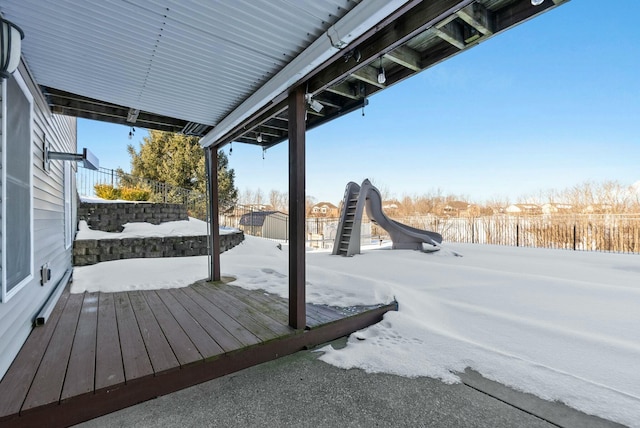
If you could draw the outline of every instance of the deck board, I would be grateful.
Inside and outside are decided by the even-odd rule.
[[[254,334],[245,328],[236,320],[227,314],[218,307],[205,298],[191,287],[183,289],[183,292],[190,297],[219,323],[239,341],[245,346],[250,346],[260,342],[260,339]]]
[[[230,298],[227,294],[218,289],[209,288],[200,284],[192,288],[234,319],[238,320],[243,326],[254,334],[263,341],[270,340],[280,334],[286,334],[290,332],[290,327],[277,323],[273,320],[261,314],[249,306],[235,299]]]
[[[182,366],[202,360],[203,356],[188,334],[183,329],[173,315],[155,292],[149,292],[145,294],[146,300],[154,314],[181,366]]]
[[[140,291],[129,292],[130,301],[149,357],[154,373],[165,371],[180,366],[174,353],[148,304]]]
[[[157,294],[164,303],[170,310],[177,321],[193,340],[203,357],[207,358],[224,352],[223,348],[219,345],[211,335],[198,323],[184,306],[176,299],[171,291],[167,290],[159,290]]]
[[[259,308],[266,308],[273,317],[287,324],[288,322],[288,300],[279,296],[269,293],[264,290],[247,290],[241,287],[238,287],[231,284],[224,289],[229,293],[246,303],[252,302]],[[334,313],[328,316],[325,311],[319,311],[317,305],[306,303],[307,321],[307,326],[311,328],[329,322],[331,322],[342,317],[340,314]]]
[[[125,379],[117,320],[114,297],[114,293],[100,293],[99,297],[97,330],[96,345],[96,355],[100,357],[96,359],[95,384],[95,389],[99,390],[123,383]]]
[[[66,306],[67,301],[70,295],[67,288],[62,294],[47,322],[43,325],[33,330],[28,340],[22,348],[8,371],[0,382],[0,391],[10,391],[11,393],[0,394],[2,398],[0,401],[0,418],[8,415],[17,414],[20,410],[31,385],[50,340],[54,333],[58,322]]]
[[[128,293],[121,292],[114,295],[118,329],[120,338],[120,345],[122,352],[122,357],[124,368],[125,380],[127,381],[153,374],[153,369],[130,302]]]
[[[61,400],[74,396],[94,391],[97,324],[98,306],[98,293],[85,293],[72,348],[67,370],[67,375],[65,379],[61,395]]]
[[[65,290],[46,324],[34,330],[0,384],[0,427],[67,426],[264,362],[343,336],[380,320],[386,311],[395,309],[396,305],[382,305],[366,309],[322,307],[308,304],[308,312],[317,316],[307,324],[321,323],[313,328],[302,331],[288,327],[288,300],[261,291],[250,291],[220,283],[203,282],[180,289],[130,292],[70,294]],[[344,317],[348,318],[323,324],[319,321]]]
[[[256,292],[244,292],[247,290],[234,286],[228,286],[224,288],[228,293],[242,302],[255,308],[280,323],[286,325],[288,322],[287,310],[285,310],[286,302],[284,299],[270,299],[266,297],[264,293]],[[283,300],[284,306],[276,304],[277,300]]]
[[[274,311],[271,309],[267,309],[265,313],[255,306],[254,302],[246,303],[226,291],[227,287],[224,289],[218,289],[216,295],[220,302],[224,304],[233,306],[238,310],[249,315],[254,319],[262,324],[276,334],[288,334],[293,330],[287,324],[287,320],[281,321],[277,320],[278,317],[273,315]]]
[[[83,301],[83,295],[73,294],[68,297],[67,304],[49,344],[46,350],[21,411],[57,402],[59,401],[77,325]]]

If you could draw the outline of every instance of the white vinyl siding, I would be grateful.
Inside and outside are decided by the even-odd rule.
[[[34,318],[72,267],[72,247],[67,245],[75,232],[75,179],[72,164],[69,181],[65,181],[65,161],[51,161],[50,171],[46,172],[43,167],[44,143],[49,143],[53,151],[76,152],[76,119],[72,117],[52,114],[38,86],[32,79],[25,65],[22,63],[11,79],[22,77],[27,89],[27,96],[32,99],[31,131],[27,144],[31,158],[29,165],[31,182],[32,254],[32,278],[6,299],[0,302],[0,378],[2,377],[31,331]],[[13,104],[2,95],[1,110],[0,135],[11,134],[11,127],[6,122],[6,107]],[[45,263],[51,270],[51,280],[41,285],[39,270]],[[14,160],[5,153],[4,146],[0,144],[3,151],[0,161],[0,171]],[[6,183],[3,171],[0,175],[0,188],[6,193]],[[2,215],[6,209],[11,209],[2,197],[0,204]],[[12,248],[0,248],[3,255],[12,251]],[[6,229],[2,224],[0,232],[3,236]],[[73,195],[70,199],[65,198],[65,193]],[[71,233],[67,234],[69,223],[71,227]],[[70,201],[70,206],[66,206],[66,201]],[[71,216],[66,215],[70,208]]]
[[[2,301],[5,302],[33,278],[33,252],[32,163],[31,131],[32,99],[24,82],[18,77],[5,79],[3,87],[3,128],[7,131],[2,133],[3,157],[2,179],[3,185],[2,228],[5,232],[2,237]]]

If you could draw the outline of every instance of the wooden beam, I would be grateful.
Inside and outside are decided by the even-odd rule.
[[[276,124],[275,123],[273,124],[270,122],[263,124],[260,127],[270,129],[275,131],[288,132],[288,128],[279,126]]]
[[[486,36],[494,33],[491,12],[485,7],[478,3],[474,3],[463,8],[456,13],[461,19],[481,33]]]
[[[326,91],[354,100],[358,100],[360,97],[354,85],[346,81],[330,87],[326,89]]]
[[[360,63],[355,64],[353,60],[347,62],[343,61],[338,61],[314,76],[309,82],[309,92],[314,94],[337,84],[381,55],[391,51],[455,13],[459,9],[471,4],[474,0],[432,0],[421,2],[395,21],[380,29],[365,42],[358,46],[361,56]]]
[[[124,106],[117,105],[67,92],[42,86],[42,90],[53,113],[55,113],[104,121],[114,123],[118,123],[130,126],[141,127],[171,131],[176,132],[182,129],[188,122],[183,120],[142,111],[141,110],[134,125],[126,120],[129,112],[129,108]]]
[[[209,189],[209,210],[210,232],[209,240],[210,248],[210,281],[220,281],[221,277],[220,272],[220,246],[219,223],[219,214],[218,207],[219,203],[217,170],[218,166],[218,155],[216,147],[209,147],[205,149],[205,157],[207,164],[207,169]]]
[[[320,112],[316,112],[316,111],[312,109],[308,109],[307,112],[308,115],[318,116],[319,117],[324,117],[325,115],[324,113]]]
[[[456,22],[450,22],[446,24],[441,26],[436,29],[436,34],[442,39],[448,42],[462,51],[465,47],[464,38],[462,28]]]
[[[323,94],[317,95],[314,98],[326,107],[330,107],[336,109],[342,108],[342,104],[337,104],[333,99],[329,99],[328,95],[324,93]]]
[[[352,74],[353,77],[359,80],[377,87],[383,88],[387,85],[379,83],[377,79],[378,73],[378,69],[374,66],[369,65],[360,69]]]
[[[552,1],[546,1],[537,6],[533,6],[529,0],[521,0],[521,1],[511,4],[494,12],[494,21],[495,25],[494,32],[498,33],[508,29],[512,26],[520,23],[539,15],[552,8],[557,7],[558,4]]]
[[[304,329],[306,325],[306,298],[305,283],[306,279],[305,264],[305,183],[306,174],[305,169],[305,136],[306,132],[305,113],[306,108],[305,95],[305,88],[301,85],[291,91],[288,99],[289,135],[289,235],[290,239],[289,252],[289,325],[296,329]]]
[[[400,46],[384,55],[386,56],[384,57],[393,62],[411,70],[418,72],[422,70],[420,58],[420,54],[416,51],[408,47],[404,46]]]

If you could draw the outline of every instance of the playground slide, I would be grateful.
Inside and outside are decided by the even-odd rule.
[[[442,242],[442,237],[439,233],[417,229],[395,221],[387,217],[382,209],[382,202],[379,190],[370,183],[368,179],[362,183],[361,190],[361,194],[366,193],[365,205],[367,214],[373,222],[387,231],[393,243],[392,249],[412,249],[423,250],[422,244],[429,244],[435,247]],[[367,192],[362,191],[368,188]]]
[[[393,243],[392,249],[415,249],[423,251],[435,251],[439,249],[439,245],[442,241],[442,237],[439,233],[417,229],[392,220],[385,215],[382,209],[382,201],[380,193],[377,188],[372,185],[369,180],[365,179],[361,186],[353,182],[348,183],[345,192],[341,217],[334,245],[333,254],[350,256],[360,253],[360,226],[364,208],[371,220],[388,232]],[[431,245],[426,249],[423,244]]]

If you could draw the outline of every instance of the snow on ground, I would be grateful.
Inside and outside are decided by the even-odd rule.
[[[156,225],[144,222],[125,223],[123,232],[106,232],[97,230],[93,230],[88,227],[87,222],[83,220],[79,222],[79,229],[75,240],[104,239],[113,239],[134,238],[151,237],[174,236],[200,236],[207,235],[207,223],[197,219],[189,217],[189,220],[175,221],[167,222]],[[238,231],[238,229],[225,227],[220,227],[220,234],[230,234]]]
[[[430,376],[449,382],[458,382],[455,373],[471,367],[491,379],[550,400],[559,400],[582,411],[640,428],[640,256],[462,244],[448,244],[447,249],[431,255],[415,251],[395,251],[386,246],[371,248],[352,258],[332,256],[325,252],[307,252],[307,298],[309,302],[344,306],[388,302],[395,297],[399,303],[399,311],[386,314],[382,322],[352,335],[344,349],[323,348],[322,361],[344,368],[358,367],[370,372],[382,372],[408,376]],[[79,292],[103,276],[109,276],[109,284],[119,284],[122,289],[139,289],[144,285],[183,286],[207,275],[207,257],[167,259],[138,259],[103,263],[75,269],[73,289]],[[234,284],[251,289],[263,289],[287,297],[287,245],[278,250],[274,242],[248,236],[241,245],[221,255],[222,274],[239,278]],[[452,251],[461,253],[464,257],[454,257]]]
[[[102,203],[106,204],[115,203],[130,203],[137,204],[139,203],[144,204],[148,204],[153,203],[148,201],[133,201],[118,199],[113,200],[109,200],[93,196],[81,195],[79,197],[81,202],[88,203]]]

